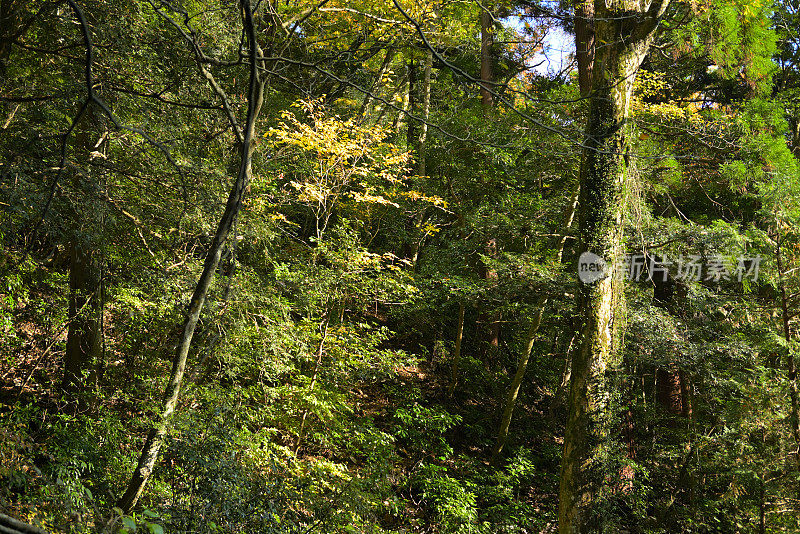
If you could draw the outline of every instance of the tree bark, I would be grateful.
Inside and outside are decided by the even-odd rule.
[[[415,93],[417,82],[417,68],[412,57],[407,66],[408,76],[408,99],[406,119],[407,124],[406,139],[408,149],[414,147],[418,140],[418,136],[416,132],[416,126],[415,122],[410,116],[414,114],[416,102]]]
[[[492,311],[488,312],[482,312],[479,317],[478,326],[479,330],[481,330],[485,340],[482,350],[487,362],[497,357],[500,347],[500,334],[502,315],[500,311]],[[489,284],[497,284],[498,276],[497,271],[482,262],[479,265],[479,273],[481,277],[486,283],[486,288],[490,293],[493,289]],[[497,257],[499,249],[496,238],[491,238],[485,243],[484,250],[486,256],[492,258]],[[481,328],[482,323],[485,327]]]
[[[670,368],[659,368],[657,371],[657,393],[658,401],[664,411],[673,418],[684,415],[685,411],[683,404],[683,388],[681,377],[681,370],[675,365],[670,365]]]
[[[481,102],[484,114],[487,118],[490,117],[494,102],[492,94],[494,77],[492,61],[493,33],[493,16],[488,7],[481,6],[480,20],[481,34],[480,61],[480,76],[481,82],[480,86]],[[492,312],[488,313],[482,312],[479,318],[479,324],[484,323],[488,325],[486,341],[488,343],[484,347],[484,354],[491,359],[496,357],[499,351],[501,316],[500,312]],[[488,256],[496,256],[498,249],[496,238],[491,238],[486,242],[485,251]],[[497,279],[497,272],[481,264],[481,277],[488,281]]]
[[[585,146],[581,173],[580,250],[592,252],[603,258],[608,266],[616,265],[623,252],[624,197],[628,179],[626,124],[635,76],[648,48],[668,0],[644,7],[634,0],[612,0],[608,2],[596,1],[594,23],[596,40],[605,44],[595,52]],[[621,305],[620,279],[615,275],[590,283],[579,283],[579,314],[584,321],[572,360],[570,404],[566,425],[559,493],[559,532],[563,534],[598,532],[603,530],[604,519],[597,511],[597,501],[602,499],[603,459],[613,420],[611,372],[618,364],[617,332]]]
[[[448,390],[448,395],[452,396],[456,385],[461,353],[463,334],[465,307],[463,302],[459,303],[458,322],[451,372],[450,384]]]
[[[255,144],[254,135],[255,123],[259,115],[263,101],[265,80],[258,73],[261,54],[256,39],[250,0],[240,0],[244,21],[244,29],[249,42],[250,77],[249,81],[247,118],[245,122],[239,169],[217,229],[205,259],[204,266],[190,301],[180,340],[177,347],[170,376],[163,397],[163,406],[145,441],[137,466],[125,491],[117,503],[118,507],[128,514],[138,502],[155,464],[177,402],[193,335],[221,257],[223,247],[234,221],[240,210],[244,193],[248,186],[252,175],[252,156]]]
[[[492,453],[492,464],[496,466],[507,440],[511,419],[523,378],[526,372],[530,356],[538,330],[541,324],[546,299],[542,299],[542,302],[538,303],[537,309],[532,318],[528,327],[526,338],[526,346],[518,361],[517,369],[513,378],[504,404],[504,408],[498,432],[497,441]]]
[[[576,59],[578,70],[579,92],[582,97],[588,96],[591,90],[591,85],[593,65],[595,52],[594,31],[594,19],[593,21],[594,9],[593,0],[576,0],[574,7],[574,17],[575,37]]]
[[[401,129],[402,120],[405,116],[407,120],[409,110],[408,105],[409,104],[408,97],[409,92],[408,88],[409,82],[409,74],[407,68],[403,77],[398,84],[397,92],[402,92],[400,107],[395,115],[390,129],[394,132],[394,136],[399,140]],[[407,89],[403,92],[404,86]],[[385,106],[384,110],[388,109]]]
[[[795,458],[800,471],[800,413],[798,405],[797,371],[794,359],[794,352],[792,346],[792,333],[789,320],[788,301],[785,285],[783,260],[781,252],[781,235],[776,226],[776,239],[775,256],[779,279],[781,314],[784,337],[787,343],[787,377],[789,382],[790,402],[790,423],[792,434],[796,445]],[[800,487],[797,494],[800,495]]]
[[[373,95],[380,87],[381,81],[385,75],[391,62],[395,55],[396,49],[391,47],[386,50],[384,58],[374,81],[370,87],[370,92],[365,94],[363,102],[358,114],[363,120],[369,115],[371,102],[372,104]]]
[[[431,75],[433,59],[433,55],[431,50],[427,50],[423,72],[422,103],[422,115],[424,120],[420,126],[420,132],[418,144],[418,165],[417,174],[424,177],[427,173],[426,160],[428,122],[430,114],[431,94]]]
[[[62,379],[62,389],[70,393],[74,393],[83,388],[83,372],[89,363],[98,361],[101,337],[98,318],[100,311],[99,278],[94,259],[93,243],[81,236],[84,232],[81,226],[82,213],[78,207],[79,213],[75,213],[72,222],[72,236],[69,245],[69,294],[68,311],[69,323],[64,360],[64,373]],[[76,129],[74,144],[74,158],[85,168],[93,148],[90,135],[94,125],[93,103],[90,102]],[[85,189],[80,170],[73,175],[73,187],[78,193]]]
[[[684,417],[688,412],[688,386],[685,382],[686,377],[677,360],[672,357],[666,366],[656,369],[656,379],[657,385],[656,392],[658,402],[670,419],[668,424],[675,425],[677,417]],[[663,309],[672,316],[679,316],[679,307],[676,302],[677,286],[675,281],[667,272],[664,276],[659,273],[651,277],[654,288],[653,305]],[[660,262],[664,259],[655,255],[654,260]]]
[[[489,114],[493,105],[492,88],[493,77],[492,58],[493,34],[492,36],[493,23],[493,19],[492,15],[487,9],[482,7],[480,16],[481,36],[480,63],[480,69],[481,87],[480,86],[481,102],[485,114]]]

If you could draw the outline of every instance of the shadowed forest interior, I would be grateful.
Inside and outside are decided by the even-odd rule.
[[[560,534],[607,533],[800,533],[800,428],[795,357],[800,344],[800,1],[789,0],[0,0],[0,532]]]

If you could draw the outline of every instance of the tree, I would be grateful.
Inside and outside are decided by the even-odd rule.
[[[581,250],[597,254],[613,267],[622,256],[622,234],[628,167],[626,127],[635,77],[669,4],[668,0],[646,6],[633,2],[595,3],[595,40],[605,45],[595,52],[583,164],[579,226]],[[592,284],[581,284],[579,298],[579,313],[584,320],[578,345],[572,357],[569,416],[566,424],[559,496],[559,531],[565,533],[598,531],[602,522],[593,509],[596,500],[602,498],[602,459],[612,419],[610,375],[616,363],[617,339],[621,301],[620,281],[609,276]],[[631,25],[629,17],[637,22]]]
[[[189,304],[180,339],[173,360],[172,368],[163,398],[163,406],[145,441],[137,466],[126,489],[117,504],[124,512],[130,512],[138,501],[152,472],[177,403],[185,371],[187,358],[197,324],[222,255],[223,247],[241,208],[244,194],[252,178],[252,159],[255,146],[256,122],[260,114],[264,96],[266,79],[258,70],[264,67],[264,56],[256,38],[256,28],[249,0],[241,0],[243,34],[248,46],[249,74],[249,83],[247,99],[247,113],[240,129],[234,120],[231,125],[241,140],[238,172],[213,239],[206,255],[202,273],[197,282]],[[198,61],[202,60],[198,53]]]

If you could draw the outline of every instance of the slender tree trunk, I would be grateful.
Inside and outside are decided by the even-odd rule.
[[[544,310],[547,303],[547,298],[541,298],[537,304],[537,309],[531,321],[526,339],[526,349],[520,357],[514,377],[506,400],[498,434],[498,439],[492,454],[492,463],[496,465],[499,459],[507,439],[510,423],[521,383],[526,372],[535,337],[541,323]],[[577,190],[569,205],[564,224],[565,232],[572,228],[579,192]],[[561,262],[566,245],[566,235],[560,240],[556,258]],[[566,376],[567,370],[568,360],[566,360],[564,372]]]
[[[458,323],[454,351],[451,372],[450,384],[448,390],[448,395],[452,396],[456,385],[460,361],[463,335],[464,322],[465,306],[463,302],[459,302]]]
[[[563,258],[567,240],[569,237],[566,232],[573,227],[574,219],[578,204],[580,195],[580,185],[579,185],[571,198],[565,218],[565,234],[560,238],[557,255],[557,259],[559,263],[563,262]]]
[[[510,424],[520,387],[526,372],[530,356],[538,330],[541,324],[543,313],[545,307],[546,299],[537,304],[537,309],[531,320],[527,331],[525,348],[517,364],[517,369],[513,378],[504,404],[504,408],[498,432],[497,441],[492,453],[492,464],[496,466],[507,440]]]
[[[72,224],[72,237],[69,246],[70,261],[69,266],[69,301],[68,305],[69,323],[64,361],[64,373],[62,379],[62,389],[73,393],[83,388],[83,371],[91,362],[97,362],[99,358],[101,337],[99,315],[100,311],[99,278],[94,259],[93,243],[81,236],[84,232],[81,227],[82,213],[74,213]],[[77,126],[73,145],[75,159],[85,167],[89,160],[92,149],[91,136],[95,123],[93,104],[89,103],[88,107]],[[79,170],[73,177],[73,187],[78,193],[86,189],[85,178]]]
[[[316,359],[308,389],[308,393],[312,393],[316,384],[322,359],[324,354],[324,345],[327,337],[329,321],[327,317],[326,317],[323,324],[322,333],[317,352]],[[301,418],[301,422],[295,444],[294,450],[295,456],[298,452],[301,444],[307,418],[309,411],[305,410]]]
[[[403,119],[408,120],[409,104],[409,91],[410,89],[408,68],[405,73],[399,84],[397,91],[401,93],[401,97],[400,108],[395,115],[392,124],[391,129],[394,133],[395,137],[399,140]]]
[[[500,344],[500,331],[502,316],[501,311],[490,311],[488,312],[482,312],[479,317],[478,327],[484,337],[483,353],[487,362],[496,358],[499,352]],[[485,281],[487,290],[490,294],[493,290],[491,284],[497,284],[498,276],[497,271],[490,266],[482,262],[479,265],[479,273],[481,277]],[[493,238],[487,241],[484,248],[485,255],[491,258],[496,257],[498,253],[497,239]]]
[[[173,365],[163,398],[163,406],[146,439],[137,466],[125,491],[116,505],[125,512],[130,512],[138,501],[151,474],[155,464],[177,402],[192,338],[222,254],[223,246],[241,207],[244,193],[251,179],[255,123],[262,107],[265,82],[258,72],[261,54],[257,43],[251,8],[249,0],[240,0],[244,21],[244,27],[249,43],[250,76],[248,94],[248,109],[243,131],[244,142],[241,147],[241,156],[238,174],[226,203],[224,211],[206,257],[202,271],[190,301],[182,332],[173,361]]]
[[[430,114],[431,94],[431,75],[433,59],[433,55],[431,50],[427,50],[423,72],[422,103],[422,115],[424,120],[420,127],[420,133],[418,145],[418,167],[417,174],[424,177],[427,173],[426,164],[426,159],[428,124]]]
[[[571,361],[572,347],[575,340],[576,334],[573,334],[566,346],[565,356],[558,386],[553,396],[553,401],[548,411],[549,415],[552,416],[557,408],[561,405],[563,392],[568,389],[569,384],[571,381]]]
[[[792,434],[796,445],[795,458],[800,471],[800,415],[798,405],[797,370],[795,364],[792,343],[792,333],[789,320],[790,316],[788,309],[788,300],[785,287],[783,259],[781,252],[781,235],[776,224],[776,239],[775,256],[779,279],[779,287],[781,302],[781,313],[784,336],[788,346],[787,357],[787,377],[789,381],[790,402],[791,402],[790,422]],[[800,494],[800,488],[797,493]]]
[[[370,111],[370,106],[373,99],[373,93],[379,90],[381,82],[387,71],[390,64],[396,53],[396,49],[390,46],[386,51],[384,58],[374,81],[370,87],[370,92],[365,95],[358,115],[364,119],[366,118]]]
[[[658,23],[668,0],[650,5],[646,12],[638,2],[631,0],[613,0],[595,3],[595,39],[605,45],[596,50],[585,145],[581,176],[580,243],[582,251],[591,252],[603,258],[608,266],[616,266],[623,253],[624,198],[628,181],[627,143],[625,133],[633,85],[637,71],[648,49]],[[619,276],[609,276],[591,283],[579,283],[579,315],[585,320],[572,359],[570,405],[565,431],[559,494],[559,533],[565,534],[603,531],[604,518],[598,512],[598,501],[602,499],[603,459],[613,420],[611,372],[618,364],[618,347],[617,338],[622,302]],[[641,21],[633,24],[629,21],[634,15]]]
[[[480,76],[481,82],[480,86],[481,102],[484,114],[487,118],[491,117],[494,100],[492,94],[494,87],[493,83],[494,77],[492,60],[493,48],[493,17],[487,6],[481,6],[480,20],[481,34],[480,61]],[[487,324],[486,335],[485,355],[491,359],[496,357],[499,351],[501,316],[500,312],[482,312],[478,322]],[[496,238],[491,238],[486,242],[485,251],[488,256],[495,256],[498,250]],[[497,274],[493,269],[481,266],[481,277],[488,281],[497,280]]]
[[[492,48],[493,44],[493,19],[492,15],[486,8],[482,8],[480,16],[481,36],[480,63],[480,71],[481,85],[480,90],[482,107],[485,113],[489,114],[493,105],[493,98],[492,94],[493,88]]]
[[[418,135],[416,132],[416,123],[410,116],[414,114],[416,102],[415,94],[417,82],[417,65],[416,67],[413,57],[409,62],[407,67],[408,73],[408,99],[406,120],[407,122],[407,147],[410,149],[415,146],[418,140]]]

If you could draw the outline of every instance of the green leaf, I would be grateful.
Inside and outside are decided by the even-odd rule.
[[[126,516],[122,518],[123,525],[125,526],[127,530],[135,532],[137,528],[135,521],[130,517]]]

